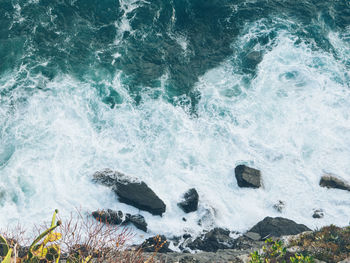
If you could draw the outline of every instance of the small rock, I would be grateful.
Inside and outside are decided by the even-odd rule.
[[[184,217],[183,216],[182,221],[186,222],[188,220]]]
[[[109,169],[106,169],[100,172],[96,172],[93,176],[93,180],[98,183],[111,187],[118,197],[119,197],[119,201],[135,207],[139,209],[147,211],[154,215],[161,215],[166,211],[166,206],[162,200],[154,193],[152,189],[148,187],[146,183],[138,181],[137,179],[129,177],[121,173],[113,171]]]
[[[239,188],[240,187],[258,188],[261,187],[261,174],[259,170],[252,168],[249,167],[245,165],[238,165],[235,169],[235,174]]]
[[[198,203],[199,197],[197,192],[195,188],[191,188],[193,189],[189,189],[184,195],[184,201],[178,203],[178,205],[184,212],[188,213],[196,211],[198,208]]]
[[[249,232],[253,232],[257,233],[264,239],[268,237],[279,237],[287,235],[295,235],[305,231],[309,231],[310,229],[304,225],[302,224],[298,224],[293,221],[292,220],[280,217],[273,218],[271,217],[265,217],[265,218],[250,229]]]
[[[316,209],[316,211],[315,209],[312,217],[316,219],[319,219],[324,217],[324,211],[321,209]]]
[[[319,185],[322,187],[332,188],[344,190],[350,191],[350,185],[346,182],[330,174],[325,174],[327,175],[322,176],[321,181],[320,179]]]
[[[285,206],[285,202],[281,201],[280,199],[278,202],[278,203],[273,205],[273,208],[279,212],[282,213],[282,209],[283,210]]]
[[[160,235],[152,237],[151,237],[145,240],[141,245],[141,249],[145,252],[153,252],[157,251],[159,253],[163,253],[172,252],[171,248],[170,250],[169,247],[169,243],[164,235]],[[162,247],[159,249],[157,248]]]
[[[111,224],[116,225],[121,224],[123,219],[123,215],[122,211],[114,211],[110,209],[106,209],[108,210],[100,210],[92,212],[92,216],[97,220],[103,223]]]
[[[193,237],[190,235],[192,234],[183,234],[183,238],[186,239]]]
[[[131,223],[137,228],[145,232],[147,232],[147,223],[145,219],[142,215],[139,214],[135,215],[126,214],[125,218],[125,222],[124,220],[123,224]]]

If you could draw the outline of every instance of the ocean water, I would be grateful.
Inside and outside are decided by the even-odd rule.
[[[110,168],[138,178],[146,182],[167,205],[166,213],[160,217],[141,211],[148,223],[149,232],[145,235],[135,229],[136,240],[152,234],[178,235],[186,232],[195,234],[215,226],[226,227],[233,231],[245,231],[266,216],[283,216],[313,228],[328,224],[347,225],[350,220],[350,192],[321,188],[318,184],[323,173],[332,173],[350,182],[350,2],[343,0],[332,1],[308,0],[287,1],[275,0],[216,1],[180,0],[95,0],[0,0],[0,227],[20,222],[28,226],[48,219],[55,208],[60,210],[63,218],[77,208],[86,213],[102,208],[120,209],[125,212],[138,213],[137,209],[120,203],[110,190],[91,181],[93,173],[104,168]],[[263,189],[238,188],[234,174],[234,167],[242,162],[262,171]],[[196,187],[200,197],[199,211],[186,215],[176,205],[185,190]],[[313,209],[324,208],[325,218],[316,220],[312,218]],[[287,205],[281,215],[272,208],[280,199]]]

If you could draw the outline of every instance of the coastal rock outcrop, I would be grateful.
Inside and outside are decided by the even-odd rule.
[[[115,225],[119,225],[121,224],[126,225],[131,223],[132,224],[137,228],[145,232],[147,232],[147,223],[145,219],[142,215],[138,214],[134,215],[129,214],[125,214],[125,219],[123,212],[119,210],[120,211],[116,211],[109,209],[105,210],[99,210],[92,212],[92,216],[98,221],[102,223]]]
[[[93,180],[101,184],[111,187],[113,191],[117,194],[119,201],[133,206],[139,209],[147,211],[154,215],[162,215],[166,210],[166,206],[162,200],[157,196],[151,188],[149,188],[147,184],[134,178],[129,177],[123,174],[109,169],[105,169],[105,170],[97,172],[93,175]]]
[[[270,217],[265,217],[264,219],[251,228],[248,232],[253,232],[257,233],[264,239],[268,237],[280,237],[286,235],[295,235],[306,231],[310,231],[310,229],[306,226],[302,224],[298,224],[291,220],[286,218],[278,217],[274,218]]]
[[[228,249],[233,247],[234,245],[234,239],[230,237],[230,231],[226,229],[220,228],[215,228],[210,231],[202,236],[198,237],[193,241],[188,243],[187,247],[193,250],[198,250],[210,252],[215,252],[219,249]]]
[[[92,212],[92,216],[98,221],[102,222],[103,223],[115,225],[121,224],[123,221],[123,215],[122,211],[114,211],[110,209],[106,209],[108,210],[100,210]]]
[[[235,169],[235,176],[237,180],[238,186],[241,187],[257,188],[261,187],[261,174],[259,170],[252,168],[249,167],[245,165],[237,165]]]
[[[178,203],[178,205],[184,212],[188,213],[196,211],[198,208],[199,195],[198,194],[195,188],[190,188],[184,195],[184,201]]]
[[[141,249],[145,252],[154,252],[156,251],[160,253],[165,253],[172,252],[171,248],[170,250],[169,247],[169,243],[167,239],[164,235],[159,235],[157,236],[151,237],[145,240],[141,245]]]
[[[332,188],[344,190],[350,191],[350,184],[332,175],[328,174],[327,174],[323,176],[322,176],[320,181],[319,184],[322,187]]]
[[[132,223],[135,227],[145,232],[147,232],[147,223],[145,219],[142,215],[138,214],[136,215],[126,214],[125,219],[126,220],[122,223],[125,224]]]

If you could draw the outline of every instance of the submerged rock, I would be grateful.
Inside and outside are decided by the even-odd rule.
[[[172,252],[171,248],[170,250],[169,247],[169,243],[165,236],[163,235],[159,235],[157,236],[151,237],[145,240],[141,245],[141,249],[145,252],[152,252],[156,251],[159,253],[163,253]]]
[[[324,217],[324,211],[321,209],[316,209],[316,211],[315,209],[312,217],[316,219],[319,219]]]
[[[103,223],[117,225],[122,223],[123,219],[123,215],[122,211],[114,211],[110,209],[106,209],[108,210],[100,210],[92,212],[92,216],[97,220]]]
[[[184,195],[184,201],[178,203],[178,205],[184,212],[188,213],[196,211],[198,208],[198,203],[199,197],[197,192],[195,188],[190,188]]]
[[[261,174],[259,170],[252,168],[249,167],[245,165],[237,165],[235,169],[235,176],[237,180],[238,186],[241,187],[257,188],[261,187]]]
[[[273,207],[275,210],[281,213],[285,206],[285,202],[284,202],[280,200],[279,199],[278,203],[274,204]]]
[[[251,228],[248,232],[253,232],[257,233],[264,239],[268,237],[278,237],[286,235],[295,235],[303,232],[311,230],[306,226],[302,224],[298,224],[293,221],[292,220],[280,217],[273,218],[271,217],[265,217],[264,219]]]
[[[126,220],[122,223],[125,224],[132,223],[135,227],[145,232],[147,232],[147,223],[145,219],[142,215],[139,214],[135,215],[126,214],[125,219]]]
[[[96,172],[93,176],[94,181],[107,186],[112,187],[113,190],[118,196],[119,201],[133,206],[139,209],[147,211],[154,215],[161,215],[166,211],[166,206],[162,200],[154,193],[152,189],[148,187],[146,183],[127,176],[121,173],[107,169],[100,172]]]
[[[319,183],[319,185],[322,187],[332,188],[344,190],[350,191],[350,185],[346,182],[332,175],[328,174],[323,176],[322,177]]]
[[[230,231],[226,229],[220,228],[215,228],[210,231],[202,236],[198,237],[193,241],[188,243],[187,247],[193,250],[198,250],[210,252],[215,252],[219,249],[228,249],[233,247],[234,245],[234,239],[230,237]]]

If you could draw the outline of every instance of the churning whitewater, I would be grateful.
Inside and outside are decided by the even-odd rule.
[[[85,213],[108,208],[143,215],[148,223],[149,234],[179,235],[185,232],[194,233],[217,226],[226,227],[233,231],[245,231],[266,216],[283,216],[313,228],[328,224],[346,225],[349,221],[350,201],[349,192],[320,188],[319,181],[322,175],[330,173],[350,182],[350,1],[228,1],[189,1],[157,0],[153,1],[111,0],[96,1],[76,0],[53,1],[45,0],[1,0],[0,5],[0,227],[17,222],[29,225],[48,219],[56,207],[65,216],[77,208]],[[92,175],[106,167],[138,178],[147,183],[166,204],[166,211],[162,218],[119,202],[111,189],[92,183]],[[234,175],[235,166],[242,163],[260,169],[264,187],[259,189],[239,188]],[[182,194],[194,186],[199,194],[199,210],[187,215],[176,205]],[[325,218],[317,220],[312,218],[313,208],[325,210]],[[287,204],[281,215],[272,207],[279,199]]]

